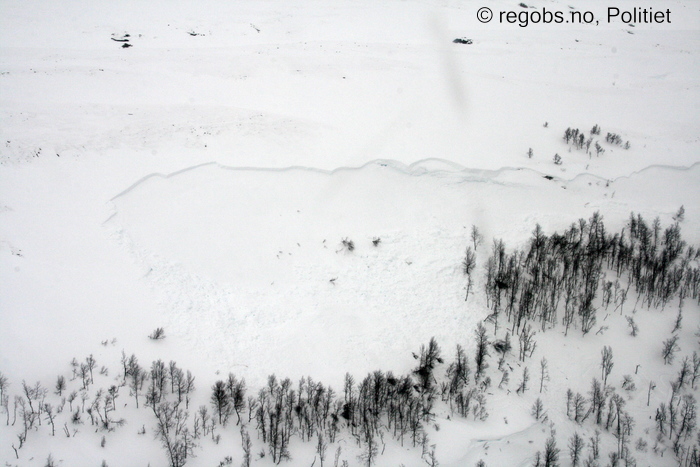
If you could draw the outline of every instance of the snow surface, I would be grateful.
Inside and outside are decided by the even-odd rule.
[[[487,240],[479,250],[478,267],[483,267],[492,238],[502,238],[510,247],[521,246],[537,222],[549,233],[600,210],[608,224],[620,229],[631,210],[667,225],[681,204],[687,209],[682,233],[692,243],[699,242],[700,13],[694,1],[651,2],[672,10],[675,21],[671,25],[530,26],[479,24],[475,15],[482,2],[372,1],[107,2],[102,0],[59,2],[1,0],[0,27],[0,368],[18,392],[23,379],[51,385],[58,373],[69,373],[68,361],[94,353],[99,363],[118,367],[120,349],[137,354],[142,363],[155,359],[174,360],[197,375],[203,404],[208,386],[231,371],[245,377],[251,388],[261,387],[271,372],[297,379],[306,374],[340,389],[345,371],[360,377],[377,368],[403,374],[412,368],[411,352],[434,336],[449,356],[457,342],[469,348],[474,328],[486,315],[485,299],[477,293],[465,304],[460,264],[472,223],[479,227]],[[528,465],[548,435],[528,419],[529,398],[506,427],[499,423],[510,407],[499,407],[485,426],[443,417],[441,430],[431,435],[442,465],[473,465],[487,450],[491,465]],[[164,465],[165,459],[155,440],[132,436],[139,427],[132,423],[121,436],[134,447],[126,454],[115,439],[99,452],[99,436],[80,449],[47,436],[28,441],[26,457],[16,460],[10,445],[15,432],[0,428],[0,461],[41,466],[50,451],[66,465],[97,465],[104,457],[112,465]],[[561,139],[567,126],[587,131],[595,124],[630,141],[630,149],[607,145],[601,157],[570,149]],[[596,373],[601,342],[570,343],[592,358],[575,371]],[[390,447],[379,465],[416,465],[417,455]],[[213,445],[190,465],[213,465],[231,452]],[[296,460],[293,465],[311,465],[314,448],[298,446]],[[570,5],[602,14],[607,2],[580,2]],[[537,8],[568,10],[569,2],[532,1]],[[156,344],[145,338],[157,326],[166,327],[167,339]],[[494,11],[519,8],[516,2],[488,1]],[[636,355],[632,339],[614,349]],[[689,342],[697,325],[688,316],[685,328]],[[110,38],[129,33],[131,49]],[[355,241],[355,252],[342,250],[343,237]],[[456,36],[472,38],[472,45],[451,43]],[[657,365],[644,378],[660,379]],[[637,6],[633,1],[617,1],[620,8]],[[551,162],[555,152],[564,160],[560,167]],[[590,375],[579,381],[587,391]],[[116,345],[98,345],[116,337]]]

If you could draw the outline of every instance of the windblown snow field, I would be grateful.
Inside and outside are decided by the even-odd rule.
[[[444,1],[234,2],[56,2],[0,0],[0,372],[10,380],[8,412],[25,381],[52,389],[57,374],[71,375],[70,361],[92,354],[112,372],[95,378],[108,385],[118,380],[121,351],[137,355],[146,368],[154,359],[174,360],[197,377],[196,406],[209,404],[209,387],[232,371],[245,378],[253,396],[273,373],[296,381],[306,374],[341,391],[346,371],[360,378],[374,369],[408,374],[416,363],[410,355],[434,336],[450,358],[458,342],[472,355],[474,328],[488,315],[483,274],[493,239],[503,239],[510,248],[522,247],[538,222],[548,235],[599,210],[609,229],[622,230],[631,210],[669,226],[681,205],[685,206],[684,237],[690,246],[700,241],[700,111],[700,13],[694,1],[653,1],[655,10],[672,10],[672,24],[529,25],[478,23],[475,12],[487,3],[494,12],[523,9],[515,2]],[[666,384],[676,373],[657,356],[675,317],[644,310],[638,317],[644,341],[627,336],[622,316],[611,317],[608,334],[567,341],[542,336],[539,352],[549,357],[553,375],[545,401],[564,441],[573,433],[560,407],[569,384],[583,392],[598,369],[601,347],[617,341],[616,383],[646,356],[637,384],[660,383],[649,410],[668,399]],[[135,409],[126,387],[119,400],[128,423],[109,436],[105,448],[90,424],[80,425],[78,437],[50,436],[42,424],[16,453],[18,425],[4,426],[5,410],[0,408],[0,460],[10,465],[44,465],[50,452],[61,466],[167,465],[168,460],[153,435],[154,416]],[[465,421],[442,410],[430,435],[441,465],[530,465],[550,432],[527,415],[535,395],[518,399],[495,388],[489,422]],[[240,464],[241,442],[237,429],[222,431],[222,443],[204,442],[186,465],[216,465],[229,454]],[[460,266],[474,224],[486,239],[478,250],[474,293],[465,304],[466,282]],[[607,6],[638,7],[632,2],[528,1],[533,10],[591,10],[602,19]],[[389,443],[376,465],[423,465],[420,450]],[[587,137],[592,126],[600,124],[602,153],[573,147],[562,139],[566,128],[580,128]],[[689,304],[681,334],[683,356],[692,353],[698,321],[697,305]],[[635,435],[655,437],[641,392],[628,406],[639,421]],[[315,447],[298,442],[289,465],[312,465]],[[675,465],[669,449],[663,458],[649,450],[638,453],[641,465]],[[343,458],[355,465],[360,450],[350,435],[342,439]],[[145,336],[162,325],[168,338],[155,343]],[[607,144],[606,133],[619,134],[623,144]],[[250,426],[256,450],[264,449]],[[354,241],[353,252],[343,246],[343,239]],[[269,455],[253,465],[272,465]],[[452,43],[455,38],[471,39],[471,44]]]
[[[573,221],[599,211],[615,219],[625,219],[633,205],[644,215],[663,216],[667,223],[688,195],[664,190],[671,180],[686,186],[700,186],[700,163],[689,169],[652,168],[612,183],[589,175],[567,182],[547,179],[529,170],[467,171],[429,161],[411,166],[378,161],[356,169],[338,169],[330,173],[298,167],[282,170],[238,169],[211,164],[164,176],[155,174],[142,180],[113,199],[115,214],[108,222],[132,254],[141,260],[145,280],[152,284],[170,315],[165,327],[186,339],[193,352],[205,350],[208,360],[222,367],[244,365],[246,375],[262,386],[269,372],[290,373],[296,379],[310,373],[339,386],[346,371],[359,375],[373,368],[388,370],[405,366],[407,350],[433,336],[449,347],[462,341],[484,316],[485,302],[479,295],[465,306],[465,284],[458,261],[467,245],[471,225],[480,225],[486,238],[498,237],[512,245],[527,237],[537,221],[546,231],[563,230]],[[691,222],[699,206],[691,206],[684,230],[698,232],[697,221]],[[342,246],[344,237],[356,243],[352,253]],[[371,241],[377,237],[382,241],[376,248]]]

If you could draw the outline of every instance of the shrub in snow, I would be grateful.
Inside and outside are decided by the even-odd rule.
[[[543,457],[543,466],[552,467],[558,465],[559,455],[560,451],[557,447],[555,438],[553,433],[547,440],[545,446],[545,451]]]
[[[548,363],[545,357],[543,357],[540,362],[540,391],[538,392],[542,393],[542,392],[545,387],[545,382],[550,380],[549,376]]]
[[[343,248],[350,252],[354,251],[355,247],[354,241],[347,238],[347,237],[343,239],[342,239],[341,243]]]
[[[615,133],[610,133],[609,131],[606,136],[606,142],[616,145],[620,145],[622,144],[622,140],[621,136]]]
[[[685,210],[683,205],[682,205],[673,217],[673,221],[674,220],[677,222],[681,222],[684,220]]]
[[[434,379],[433,372],[438,363],[443,363],[443,359],[441,357],[441,350],[434,337],[430,339],[427,349],[424,345],[421,345],[420,352],[418,356],[419,364],[417,368],[412,371],[417,376],[420,388],[424,392],[432,391]]]
[[[574,432],[574,435],[570,438],[568,446],[572,466],[576,467],[580,464],[582,457],[582,453],[585,443],[582,437],[576,432]]]
[[[680,307],[674,324],[674,328],[672,329],[672,333],[676,333],[675,332],[680,330],[682,326],[682,307]]]
[[[505,339],[499,339],[493,343],[494,350],[500,354],[504,356],[512,351],[512,346],[509,333],[506,332]]]
[[[465,257],[462,262],[462,271],[467,277],[467,284],[465,297],[465,301],[467,301],[471,290],[472,284],[472,272],[475,266],[476,257],[474,252],[472,251],[471,247],[468,247],[465,254]],[[478,244],[475,240],[474,245]]]
[[[535,401],[531,409],[531,415],[538,421],[543,421],[543,423],[547,419],[543,404],[539,396]]]
[[[529,376],[529,371],[528,367],[525,367],[523,371],[522,381],[516,391],[517,394],[524,394],[528,388]]]
[[[622,389],[623,389],[629,392],[632,392],[636,390],[636,386],[633,380],[632,379],[631,375],[625,375],[623,376]]]
[[[153,340],[158,340],[166,338],[165,334],[164,329],[161,327],[157,327],[148,337]]]
[[[483,236],[478,228],[474,225],[472,225],[470,233],[470,238],[472,242],[474,247],[474,251],[477,251],[478,247],[483,241]]]
[[[489,366],[486,360],[489,355],[488,346],[489,343],[485,327],[480,323],[479,323],[475,332],[476,341],[475,352],[475,356],[474,358],[476,366],[475,380],[479,381],[484,372]]]
[[[636,337],[638,333],[638,327],[635,322],[632,316],[626,316],[626,319],[630,328],[630,334],[634,337]]]
[[[601,365],[603,385],[605,387],[607,383],[607,379],[610,374],[612,369],[614,365],[613,360],[613,355],[612,350],[610,346],[605,346],[601,352]]]
[[[601,156],[599,155],[605,152],[605,149],[597,142],[596,142],[594,147],[595,147],[597,157],[598,156]]]
[[[675,335],[663,342],[662,356],[665,364],[670,364],[674,361],[676,351],[680,350],[678,343],[678,335]]]

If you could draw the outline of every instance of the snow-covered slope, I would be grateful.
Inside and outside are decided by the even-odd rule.
[[[202,2],[77,1],[64,3],[0,0],[0,371],[11,380],[10,394],[19,396],[22,379],[52,385],[57,374],[70,372],[68,361],[92,354],[117,372],[121,348],[145,362],[175,360],[198,375],[201,404],[208,404],[208,387],[231,370],[246,377],[253,395],[272,372],[295,379],[308,374],[340,390],[345,372],[361,376],[376,369],[406,373],[414,367],[410,355],[434,335],[448,354],[457,342],[472,350],[473,328],[487,315],[482,279],[477,277],[474,296],[465,304],[460,262],[475,224],[487,239],[477,253],[477,270],[482,271],[493,237],[519,248],[538,222],[549,233],[600,210],[609,226],[620,230],[631,210],[667,225],[680,206],[685,205],[684,238],[696,245],[700,230],[699,86],[700,13],[694,1],[651,2],[673,12],[672,24],[603,24],[605,2],[530,1],[533,10],[593,10],[601,25],[480,24],[475,15],[481,3],[472,1]],[[107,457],[111,466],[165,463],[156,442],[143,443],[143,456],[115,451],[89,453],[84,464],[66,447],[45,435],[29,441],[18,461],[12,448],[14,428],[0,427],[0,460],[38,466],[50,452],[63,452],[64,465],[92,465]],[[481,427],[443,418],[443,430],[430,435],[447,465],[472,465],[483,452]],[[568,127],[588,133],[597,123],[604,154],[572,148],[561,139]],[[191,465],[213,465],[230,452],[214,444]],[[514,445],[528,444],[530,421],[521,417],[512,430]],[[416,457],[398,449],[385,463],[412,465]],[[488,5],[494,12],[523,10],[517,2],[495,1]],[[167,339],[154,344],[145,337],[158,326],[166,327]],[[607,132],[619,134],[629,148],[604,142]],[[528,464],[530,457],[518,458],[518,448],[504,457]],[[133,424],[123,442],[132,443],[139,425]],[[505,432],[500,426],[488,435],[502,440]],[[584,365],[598,365],[598,348]],[[342,247],[342,239],[354,241],[354,252]],[[633,9],[635,2],[618,1],[620,9]],[[452,43],[457,37],[471,39],[471,44]]]
[[[301,168],[278,170],[235,169],[212,164],[172,174],[150,176],[113,199],[116,214],[108,221],[131,254],[141,259],[145,280],[152,284],[170,314],[166,327],[190,340],[191,353],[207,348],[207,360],[224,368],[236,363],[247,366],[246,374],[262,386],[269,372],[289,374],[295,379],[310,373],[339,386],[346,371],[359,375],[376,367],[386,370],[403,368],[408,350],[434,336],[448,348],[469,336],[477,321],[485,317],[486,303],[480,296],[466,306],[459,260],[469,241],[470,225],[479,225],[487,238],[501,238],[509,244],[520,244],[538,222],[548,231],[563,230],[568,224],[597,210],[615,219],[625,219],[631,207],[647,216],[662,216],[667,223],[688,195],[665,190],[672,180],[685,186],[700,185],[700,164],[688,170],[654,168],[611,183],[589,176],[568,182],[549,180],[530,170],[484,173],[462,170],[442,171],[378,161],[357,169],[339,169],[329,173]],[[689,205],[687,231],[698,232],[698,205]],[[355,243],[352,253],[341,244],[345,237]],[[371,241],[376,237],[382,240],[376,248]],[[269,340],[283,347],[264,345]]]

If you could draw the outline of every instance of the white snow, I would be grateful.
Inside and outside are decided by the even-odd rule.
[[[210,384],[232,371],[245,378],[253,395],[271,373],[297,380],[307,374],[340,390],[346,371],[360,378],[376,368],[402,374],[414,368],[411,353],[435,335],[448,359],[459,342],[471,352],[473,329],[487,314],[481,278],[466,305],[460,265],[472,223],[479,227],[487,241],[478,250],[477,270],[482,271],[493,237],[519,248],[538,222],[548,234],[599,210],[610,227],[621,229],[631,210],[666,225],[681,205],[685,206],[684,238],[697,245],[700,229],[699,89],[700,13],[693,1],[651,2],[672,10],[674,22],[664,25],[483,25],[475,19],[482,2],[370,1],[107,2],[102,0],[58,2],[0,0],[0,370],[11,381],[10,393],[19,395],[22,379],[52,387],[57,374],[70,374],[69,360],[92,354],[113,371],[103,384],[115,379],[122,348],[148,366],[153,359],[174,360],[197,376],[198,404],[207,404]],[[518,402],[493,388],[492,414],[485,424],[439,415],[440,431],[430,432],[441,465],[529,465],[550,432],[528,416],[535,394]],[[118,401],[130,404],[121,416],[135,421],[109,435],[105,450],[87,426],[71,442],[32,432],[17,461],[12,447],[18,427],[5,427],[0,412],[0,459],[12,465],[43,465],[49,452],[64,465],[166,465],[150,426],[146,437],[135,435],[140,425],[154,422],[134,409],[126,391]],[[572,352],[555,356],[563,340],[544,335],[537,355],[551,355],[552,382],[544,401],[553,418],[563,407],[566,387],[588,391],[605,339],[599,335],[566,341]],[[613,350],[620,365],[612,372],[616,383],[638,363],[655,360],[675,315],[642,310],[637,321],[653,347],[639,349],[619,315],[606,333],[623,336]],[[570,148],[561,139],[567,126],[588,132],[595,123],[603,128],[601,157]],[[643,393],[649,380],[663,382],[676,374],[658,361],[640,369],[633,412],[639,420],[646,415]],[[215,465],[228,454],[240,463],[240,441],[230,429],[229,445],[209,443],[188,465]],[[390,445],[378,465],[421,465],[420,452]],[[683,341],[696,344],[697,306],[687,308]],[[313,447],[293,445],[291,465],[312,465]],[[567,1],[531,1],[538,9],[569,10]],[[602,18],[607,2],[572,3]],[[619,133],[631,149],[605,144],[605,132]],[[487,2],[494,12],[520,9],[517,2]],[[145,337],[160,325],[168,337],[156,344]],[[559,413],[560,436],[571,436],[565,416]],[[649,452],[644,464],[673,461],[669,452],[663,460]],[[353,253],[341,248],[344,237],[356,242]],[[131,48],[111,40],[129,34]],[[669,397],[658,388],[652,407]],[[457,37],[472,38],[472,45],[451,43]],[[638,432],[653,426],[653,420],[639,421]],[[620,9],[636,7],[636,2],[619,0]],[[521,376],[520,370],[511,373],[511,388]],[[562,166],[551,162],[555,152],[562,156]]]

